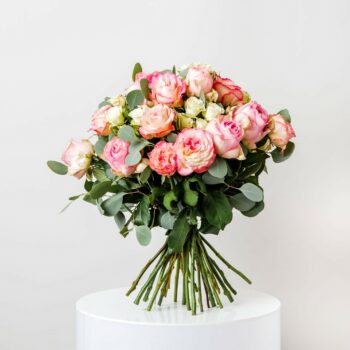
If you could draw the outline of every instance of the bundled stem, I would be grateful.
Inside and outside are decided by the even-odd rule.
[[[137,287],[145,272],[153,266],[148,278],[139,291],[134,302],[138,305],[141,300],[148,302],[146,309],[150,312],[158,296],[158,305],[160,306],[163,300],[167,295],[170,288],[174,269],[175,270],[174,285],[174,292],[173,296],[174,302],[178,302],[179,280],[181,273],[182,277],[182,304],[196,316],[198,305],[200,312],[203,312],[203,288],[206,302],[208,308],[216,306],[222,308],[223,304],[220,298],[221,291],[227,297],[230,302],[234,301],[233,295],[237,294],[236,290],[232,287],[218,263],[209,253],[211,251],[224,265],[250,284],[251,282],[243,273],[234,267],[200,234],[196,228],[193,228],[188,236],[181,253],[173,252],[169,252],[166,242],[161,248],[146,264],[132,284],[131,288],[126,292],[129,296]]]

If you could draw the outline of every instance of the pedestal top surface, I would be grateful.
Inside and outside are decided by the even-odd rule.
[[[103,319],[110,322],[127,323],[146,325],[179,326],[184,325],[204,325],[246,320],[265,316],[274,312],[280,308],[280,304],[279,300],[272,296],[267,294],[248,289],[239,290],[233,303],[226,302],[223,294],[221,298],[224,303],[224,309],[215,308],[207,309],[202,313],[198,310],[198,314],[194,317],[180,302],[176,303],[172,301],[172,293],[164,300],[161,307],[155,306],[151,312],[145,310],[146,304],[135,305],[133,302],[136,294],[126,297],[125,295],[127,288],[119,288],[117,289],[107,290],[98,292],[82,297],[76,304],[77,312],[91,318]]]

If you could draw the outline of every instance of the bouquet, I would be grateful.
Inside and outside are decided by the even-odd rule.
[[[230,79],[221,76],[206,65],[193,64],[177,69],[158,71],[149,74],[142,71],[141,65],[137,62],[132,73],[133,83],[126,91],[114,97],[105,97],[92,117],[90,139],[70,140],[63,153],[62,162],[48,161],[49,168],[57,174],[85,178],[84,193],[69,198],[69,204],[80,198],[96,206],[102,215],[113,218],[124,238],[133,232],[142,246],[150,243],[153,228],[159,226],[165,230],[165,243],[146,264],[134,281],[126,295],[130,295],[142,282],[134,303],[147,302],[147,310],[151,310],[156,302],[159,306],[172,288],[174,302],[180,300],[193,315],[207,307],[223,307],[221,292],[232,302],[237,292],[227,278],[222,268],[228,268],[248,283],[252,282],[219,253],[207,239],[208,234],[218,235],[231,221],[233,208],[248,217],[256,216],[264,209],[263,190],[259,183],[260,173],[267,172],[266,161],[270,158],[277,163],[287,160],[294,150],[294,144],[290,141],[295,135],[288,110],[284,109],[275,114],[270,114],[245,91]]]

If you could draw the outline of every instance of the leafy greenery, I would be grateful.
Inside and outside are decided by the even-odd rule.
[[[68,169],[67,166],[57,161],[56,161],[51,160],[47,161],[47,166],[55,173],[59,175],[65,175],[68,173]]]
[[[259,202],[263,200],[263,192],[261,188],[252,183],[248,183],[250,182],[243,184],[239,189],[246,198],[250,200],[255,202]]]
[[[135,81],[136,77],[137,74],[141,72],[142,72],[142,67],[140,63],[136,63],[133,69],[132,76],[132,80]]]
[[[142,225],[140,226],[135,226],[136,236],[139,243],[144,246],[148,245],[150,242],[152,237],[150,228],[148,226]]]
[[[206,220],[212,225],[219,229],[223,229],[227,224],[231,222],[232,218],[232,210],[229,202],[227,198],[224,193],[217,191],[212,191],[207,194],[204,199],[202,207]]]
[[[126,98],[128,104],[128,108],[131,110],[135,109],[138,105],[142,104],[143,100],[144,100],[144,96],[141,90],[134,90],[130,92],[129,92]]]
[[[187,211],[188,210],[184,209],[179,214],[173,225],[173,228],[170,233],[168,237],[168,244],[169,252],[181,252],[185,243],[188,234],[191,228],[188,221],[187,216]]]
[[[287,145],[284,151],[279,148],[277,148],[271,152],[271,155],[275,163],[279,163],[284,161],[288,159],[292,154],[294,151],[295,147],[294,143],[290,141]]]

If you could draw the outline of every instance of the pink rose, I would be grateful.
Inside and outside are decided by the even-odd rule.
[[[169,143],[164,141],[159,141],[155,146],[152,151],[148,153],[149,161],[149,165],[151,169],[155,171],[160,175],[168,175],[168,176],[172,175],[176,172],[177,168],[176,157],[175,147],[173,143]]]
[[[125,159],[128,154],[129,146],[129,142],[124,141],[115,136],[105,145],[103,153],[101,158],[102,158],[111,166],[113,173],[119,176],[128,176],[134,172],[137,166],[138,165],[129,166],[125,163]]]
[[[107,118],[107,113],[111,106],[107,105],[105,105],[99,109],[93,114],[92,118],[92,122],[90,130],[94,131],[97,135],[99,135],[106,136],[110,134],[111,130],[111,126]]]
[[[68,166],[68,174],[74,176],[79,179],[85,174],[90,165],[92,156],[94,151],[94,147],[90,141],[85,139],[76,141],[72,139],[66,146],[61,158],[64,163]]]
[[[214,142],[216,155],[217,154],[224,158],[233,158],[241,160],[245,158],[243,151],[240,145],[240,142],[243,136],[243,131],[241,127],[228,116],[222,115],[217,118],[213,120],[206,126],[206,130],[212,134]]]
[[[225,106],[234,106],[243,102],[244,96],[242,89],[231,80],[227,78],[223,78],[217,75],[214,81],[213,88],[217,91],[218,95],[218,102],[221,102]]]
[[[164,136],[168,134],[175,129],[173,125],[173,121],[175,120],[176,114],[174,110],[168,106],[159,104],[151,108],[145,110],[141,118],[139,131],[142,136],[146,139],[159,138]]]
[[[207,171],[214,161],[216,156],[215,154],[213,138],[209,132],[199,128],[183,129],[178,135],[175,144],[178,171],[180,175],[185,176],[189,175],[193,172],[200,173]]]
[[[155,72],[148,76],[149,84],[150,89],[151,87],[151,98],[155,103],[171,106],[177,107],[182,105],[182,96],[186,90],[186,85],[184,81],[180,77],[173,73],[169,72],[163,73],[159,72]]]
[[[212,89],[213,85],[213,79],[210,73],[210,69],[203,65],[196,65],[189,68],[188,72],[185,79],[187,86],[187,96],[195,96],[199,97],[202,91],[205,94],[209,93]]]
[[[257,102],[253,101],[242,106],[233,112],[233,119],[242,127],[244,131],[243,142],[251,149],[256,147],[255,143],[261,140],[268,132],[267,126],[268,122],[268,116],[266,110],[260,105]]]
[[[269,115],[269,123],[268,127],[270,131],[269,136],[272,143],[283,150],[285,149],[290,139],[296,136],[293,128],[290,123],[285,120],[280,114]]]

